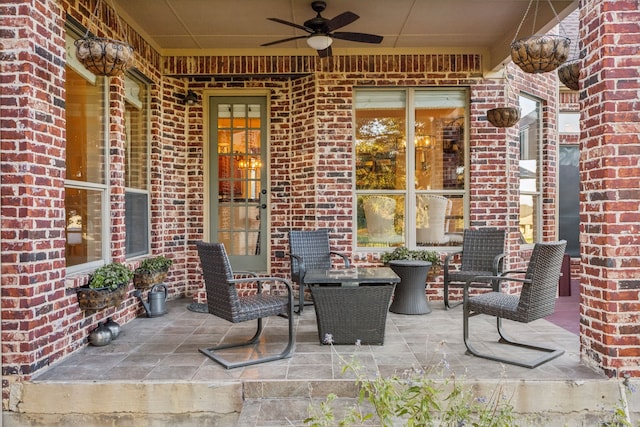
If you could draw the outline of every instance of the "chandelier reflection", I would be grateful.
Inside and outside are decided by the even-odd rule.
[[[255,157],[249,157],[249,159],[248,160],[244,159],[239,161],[238,164],[239,168],[243,169],[254,170],[260,169],[262,165],[260,159]]]
[[[428,155],[428,151],[434,149],[433,142],[435,138],[433,135],[427,135],[423,136],[416,136],[414,141],[416,153],[416,162],[420,162],[420,166],[423,171],[427,171],[429,168]]]

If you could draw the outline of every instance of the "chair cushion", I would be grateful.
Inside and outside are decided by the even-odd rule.
[[[239,297],[240,302],[239,307],[239,311],[234,317],[234,323],[282,314],[287,314],[288,302],[286,296],[281,296],[266,294],[257,294],[253,295]]]
[[[468,308],[470,312],[480,313],[499,317],[521,322],[526,321],[520,318],[518,310],[519,295],[515,295],[498,292],[488,292],[480,295],[469,298],[468,303]]]

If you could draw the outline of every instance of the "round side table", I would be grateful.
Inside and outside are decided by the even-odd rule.
[[[432,263],[426,261],[412,260],[394,260],[389,262],[389,267],[400,277],[401,281],[396,286],[393,301],[389,309],[392,312],[402,314],[427,314],[431,312],[426,296],[425,291],[427,275]]]

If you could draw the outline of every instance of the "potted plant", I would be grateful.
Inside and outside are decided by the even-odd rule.
[[[133,271],[124,264],[113,262],[96,269],[89,277],[88,285],[78,288],[77,292],[78,302],[82,310],[97,310],[112,306],[116,307],[120,305],[126,294],[128,284],[133,277]]]
[[[162,256],[155,256],[157,257],[148,258],[142,261],[138,267],[134,271],[134,287],[138,289],[146,289],[156,284],[164,282],[166,278],[169,269],[173,262],[172,260]]]
[[[406,247],[402,246],[394,249],[393,251],[382,254],[381,259],[385,265],[394,260],[416,260],[427,261],[431,263],[431,267],[429,271],[428,278],[432,278],[438,275],[441,268],[441,260],[440,255],[438,252],[431,250],[411,250]]]

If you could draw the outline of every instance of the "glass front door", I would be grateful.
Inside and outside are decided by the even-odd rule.
[[[245,97],[236,96],[232,97],[210,97],[211,124],[211,185],[211,241],[223,243],[235,270],[265,271],[267,267],[266,234],[267,195],[266,180],[267,176],[266,165],[266,97]]]

